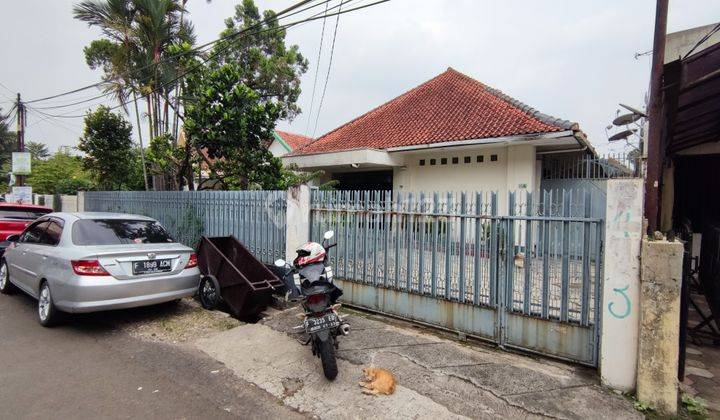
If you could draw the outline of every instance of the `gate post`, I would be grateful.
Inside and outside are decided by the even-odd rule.
[[[635,388],[637,367],[639,320],[640,254],[643,218],[642,212],[643,196],[643,186],[642,179],[609,179],[607,183],[607,192],[604,257],[601,300],[599,319],[600,357],[600,375],[603,384],[622,391],[630,391]]]
[[[311,195],[309,186],[305,184],[288,188],[286,195],[287,199],[286,210],[286,231],[285,254],[285,260],[291,260],[294,258],[295,250],[310,239],[310,203]]]

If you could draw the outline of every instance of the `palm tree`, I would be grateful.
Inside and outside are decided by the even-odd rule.
[[[184,18],[186,0],[84,0],[73,8],[75,18],[102,30],[105,39],[93,41],[85,50],[86,58],[91,68],[102,67],[104,72],[105,92],[112,92],[129,115],[126,105],[132,95],[135,108],[144,174],[146,170],[137,98],[145,98],[148,123],[148,133],[150,139],[169,132],[170,110],[173,90],[177,87],[175,81],[179,65],[177,60],[168,60],[169,50],[174,45],[185,43],[194,44],[195,38],[193,28]],[[181,93],[176,90],[175,97]]]

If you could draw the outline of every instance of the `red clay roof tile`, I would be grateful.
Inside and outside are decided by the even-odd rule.
[[[544,115],[530,107],[449,67],[447,71],[405,93],[293,151],[292,155],[321,153],[362,148],[387,149],[393,147],[437,143],[442,142],[561,131],[578,128],[576,124]]]
[[[298,134],[275,130],[276,133],[289,145],[292,150],[295,150],[313,141],[313,138]]]

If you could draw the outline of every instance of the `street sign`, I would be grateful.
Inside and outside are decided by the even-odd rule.
[[[18,175],[27,175],[31,174],[31,154],[28,152],[12,152],[12,170],[13,174]]]
[[[14,186],[12,189],[12,202],[17,203],[29,204],[33,204],[33,198],[32,187],[28,186]]]

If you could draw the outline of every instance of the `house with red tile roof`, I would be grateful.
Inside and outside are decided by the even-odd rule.
[[[539,189],[543,156],[551,154],[575,154],[594,153],[578,124],[544,114],[499,91],[453,69],[448,70],[392,100],[297,148],[282,158],[286,164],[295,164],[302,170],[325,170],[327,180],[339,180],[338,189],[360,189],[414,191],[505,191],[525,188],[531,191]]]
[[[274,156],[278,157],[283,156],[311,142],[314,139],[303,135],[276,130],[273,132],[273,138],[269,146],[269,150]]]

